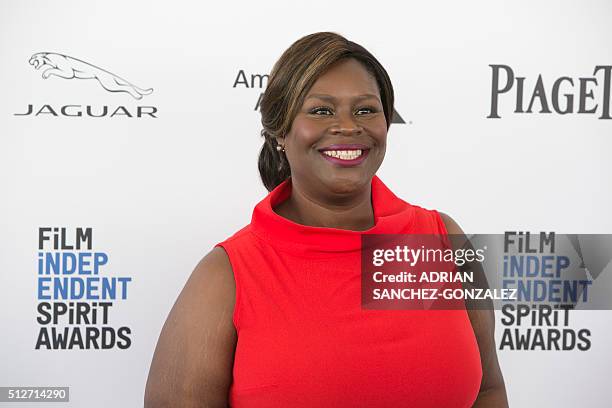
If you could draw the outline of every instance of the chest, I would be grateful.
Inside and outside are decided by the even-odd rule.
[[[401,406],[436,407],[470,407],[477,396],[482,376],[478,346],[466,310],[366,310],[361,308],[361,260],[357,253],[324,258],[305,255],[298,257],[268,250],[250,250],[234,263],[239,282],[238,340],[235,353],[230,403],[235,407],[378,407]]]
[[[248,327],[240,331],[236,350],[231,398],[233,406],[282,407],[352,406],[375,407],[398,406],[440,407],[470,407],[476,397],[481,382],[481,371],[478,347],[465,311],[364,311],[357,309],[342,314],[334,313],[320,315],[317,319],[308,318],[288,324],[284,321],[272,319],[265,325]]]

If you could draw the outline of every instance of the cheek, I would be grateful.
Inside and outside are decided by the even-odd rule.
[[[387,134],[387,127],[386,122],[383,117],[383,119],[372,124],[368,127],[368,131],[370,135],[380,147],[386,146]]]
[[[298,117],[297,116],[293,123],[290,131],[288,135],[288,141],[287,139],[288,146],[294,146],[299,149],[307,148],[318,141],[322,136],[325,130],[322,126],[318,125],[312,121],[305,120]]]

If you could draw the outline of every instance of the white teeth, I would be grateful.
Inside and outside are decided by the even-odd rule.
[[[326,150],[328,151],[323,151],[323,154],[343,160],[353,160],[357,158],[362,155],[362,150]]]

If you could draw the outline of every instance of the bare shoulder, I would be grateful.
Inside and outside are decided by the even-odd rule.
[[[468,307],[467,311],[479,348],[483,374],[479,396],[474,407],[507,407],[508,405],[504,381],[497,355],[495,340],[495,317],[493,309],[493,304],[491,302],[490,307],[483,309],[481,308],[475,309]],[[462,229],[454,219],[445,213],[439,212],[440,216],[446,227],[448,234],[453,235],[451,242],[452,246],[456,249],[467,245],[471,248],[471,245]],[[480,266],[469,263],[463,265],[471,270],[476,274],[479,274]],[[486,283],[481,283],[479,287],[486,287]],[[484,277],[484,273],[480,272],[480,276]]]
[[[145,407],[150,408],[178,406],[185,407],[206,407],[227,406],[228,393],[232,378],[233,360],[237,336],[232,319],[235,300],[235,285],[232,271],[228,256],[222,248],[216,247],[200,260],[188,279],[170,312],[162,329],[152,361],[145,392]]]
[[[489,336],[494,328],[494,320],[490,319],[493,316],[491,303],[490,310],[479,310],[476,308],[467,307],[467,311],[473,326],[475,333],[480,343],[483,335]],[[454,219],[447,214],[439,212],[441,218],[445,225],[448,234],[452,235],[449,242],[454,250],[467,247],[471,249],[471,245],[462,229]],[[469,262],[457,268],[460,270],[468,270],[473,273],[476,280],[480,279],[483,275],[480,265],[476,263]],[[486,283],[479,282],[478,287],[486,287]],[[470,286],[468,282],[464,285]]]
[[[450,239],[451,244],[454,249],[463,248],[466,244],[469,245],[468,239],[463,230],[458,223],[452,217],[445,213],[438,211],[439,214],[445,226]]]
[[[442,212],[437,212],[439,213],[441,218],[445,225],[448,233],[451,234],[464,234],[463,230],[461,228],[455,220],[447,214]]]

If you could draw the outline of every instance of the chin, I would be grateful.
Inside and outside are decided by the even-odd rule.
[[[345,195],[354,193],[360,190],[370,183],[372,176],[364,174],[348,174],[344,175],[339,175],[333,176],[326,180],[324,184],[327,186],[332,193],[340,195]]]

